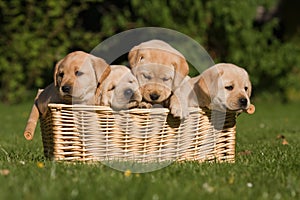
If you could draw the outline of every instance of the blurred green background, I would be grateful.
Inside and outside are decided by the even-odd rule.
[[[52,81],[53,68],[55,63],[71,51],[78,50],[89,52],[97,45],[107,38],[123,31],[135,28],[152,26],[172,29],[180,32],[194,39],[206,49],[215,62],[231,62],[248,69],[254,88],[254,99],[259,100],[278,100],[284,102],[300,100],[300,2],[292,0],[157,0],[110,0],[67,1],[47,0],[42,1],[28,0],[12,0],[10,1],[0,1],[0,88],[0,101],[6,103],[19,103],[29,98],[35,93],[37,88],[43,88]],[[191,71],[192,76],[197,74]]]

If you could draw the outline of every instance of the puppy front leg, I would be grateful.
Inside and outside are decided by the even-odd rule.
[[[134,102],[129,102],[126,106],[127,109],[130,109],[139,107],[139,102],[133,101]]]
[[[188,117],[189,113],[188,108],[188,104],[187,102],[182,96],[179,89],[178,88],[170,98],[170,103],[169,107],[171,114],[175,117],[179,117],[180,119],[184,119]]]

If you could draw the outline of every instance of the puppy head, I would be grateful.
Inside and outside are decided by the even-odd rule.
[[[221,111],[227,111],[225,110],[234,111],[240,111],[248,109],[250,105],[250,99],[252,87],[249,78],[248,73],[244,69],[232,64],[225,63],[217,64],[203,72],[200,76],[198,84],[198,89],[197,93],[201,94],[198,97],[200,106]]]
[[[151,103],[160,103],[166,100],[171,94],[175,89],[179,87],[181,82],[188,73],[189,69],[188,65],[183,55],[175,49],[168,44],[160,40],[150,40],[132,48],[129,54],[129,62],[133,73],[137,78],[140,85],[143,98],[147,101]]]
[[[132,48],[129,53],[128,57],[130,65],[132,69],[139,67],[146,64],[150,67],[154,65],[162,65],[174,68],[175,73],[172,85],[172,89],[178,88],[183,79],[185,78],[189,71],[189,67],[187,62],[182,54],[171,46],[165,42],[160,40],[151,40],[140,44]]]
[[[142,101],[142,97],[139,90],[139,86],[136,77],[131,73],[130,69],[125,66],[121,65],[112,65],[110,74],[103,83],[101,89],[101,97],[100,103],[101,105],[110,106],[116,110],[127,109],[138,106],[138,103]]]
[[[154,64],[156,65],[150,64],[146,64],[134,69],[133,70],[133,74],[135,74],[139,84],[141,93],[144,99],[145,100],[150,103],[155,104],[159,104],[165,101],[171,96],[172,92],[173,85],[175,72],[173,67],[167,67],[169,66]]]
[[[54,83],[59,93],[59,94],[66,103],[93,103],[95,93],[96,89],[101,82],[107,77],[110,72],[110,68],[108,64],[102,59],[81,51],[77,51],[69,54],[57,63],[55,67],[54,74]]]

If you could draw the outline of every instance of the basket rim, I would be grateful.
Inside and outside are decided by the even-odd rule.
[[[55,109],[71,109],[75,111],[80,111],[84,110],[91,111],[95,110],[99,111],[106,111],[122,113],[122,112],[129,113],[149,113],[153,114],[158,113],[164,113],[162,112],[169,113],[171,109],[167,108],[156,108],[158,107],[150,108],[138,108],[119,110],[113,110],[111,107],[107,106],[95,105],[75,104],[69,104],[55,103],[51,103],[47,105],[50,109],[54,108]],[[197,112],[202,109],[198,107],[189,107],[189,112]]]

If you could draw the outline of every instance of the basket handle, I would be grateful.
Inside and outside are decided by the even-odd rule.
[[[23,134],[27,141],[28,140],[32,140],[33,138],[37,123],[37,122],[39,118],[39,111],[37,107],[36,103],[35,103],[43,89],[39,89],[35,98],[35,100],[31,110],[31,112],[28,119],[27,124],[26,126]]]

